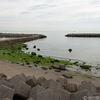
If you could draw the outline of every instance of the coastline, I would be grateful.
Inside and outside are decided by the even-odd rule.
[[[24,66],[20,65],[22,63],[16,64],[14,63],[13,65],[10,60],[10,62],[8,61],[4,61],[0,60],[0,73],[3,73],[10,77],[14,76],[14,75],[22,73],[26,74],[26,76],[31,75],[29,76],[34,75],[37,77],[37,78],[41,76],[43,76],[47,78],[48,79],[54,79],[56,80],[59,75],[60,77],[62,73],[67,72],[72,74],[74,78],[73,79],[69,79],[69,81],[73,83],[80,84],[82,81],[87,80],[93,81],[93,83],[97,86],[99,86],[99,82],[96,81],[99,80],[100,82],[100,78],[93,77],[91,76],[86,75],[88,76],[86,76],[78,71],[77,72],[77,67],[76,70],[70,71],[65,70],[67,71],[65,71],[57,72],[56,73],[54,69],[50,70],[44,70],[39,67],[38,67],[33,64],[32,63],[31,67],[28,67],[30,66],[25,64]],[[26,41],[30,41],[31,40],[44,38],[47,36],[42,35],[38,35],[34,34],[36,35],[29,35],[29,37],[21,37],[18,36],[17,38],[8,40],[2,40],[1,39],[0,44],[12,44],[20,42],[23,43]],[[46,59],[48,63],[48,60],[51,64],[51,65],[56,63],[52,63],[49,61],[53,61],[55,59],[50,59],[50,58],[48,59],[50,60]],[[74,69],[74,65],[71,64],[73,63],[67,62],[68,63],[62,62],[64,64],[68,64],[72,66]],[[10,56],[12,55],[8,55],[9,54],[9,52],[6,53],[8,54],[6,55],[4,53],[3,56],[6,56],[12,57]],[[45,67],[45,65],[41,65],[44,67]],[[10,34],[11,36],[12,38],[12,34]],[[18,53],[20,53],[19,51],[21,50],[19,50]],[[29,56],[31,55],[26,54]],[[22,36],[22,34],[20,35]],[[3,35],[2,37],[4,37]],[[14,35],[13,37],[15,37]],[[29,63],[28,61],[27,63]],[[44,61],[43,63],[45,63]],[[48,66],[50,67],[50,65]],[[11,53],[11,50],[10,51]],[[38,61],[39,63],[39,60]],[[87,72],[88,74],[88,71]]]

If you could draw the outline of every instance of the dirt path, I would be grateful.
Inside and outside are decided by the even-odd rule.
[[[26,66],[22,66],[19,64],[12,64],[11,62],[5,61],[1,61],[0,59],[0,73],[3,73],[7,75],[8,77],[9,78],[14,76],[15,75],[23,73],[27,76],[30,76],[28,75],[32,76],[33,75],[37,78],[41,76],[43,76],[48,79],[55,79],[55,80],[60,76],[61,76],[62,73],[65,73],[63,72],[56,72],[53,70],[44,70],[38,67],[31,66],[33,67],[31,68],[29,67],[25,65]],[[83,76],[76,72],[69,72],[75,75],[73,77],[72,79],[68,79],[68,81],[72,83],[76,83],[78,86],[82,81],[86,80],[89,80],[93,82],[96,86],[100,86],[100,78],[94,78],[92,79],[83,77]]]

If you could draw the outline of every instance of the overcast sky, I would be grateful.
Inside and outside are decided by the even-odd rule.
[[[55,30],[60,31],[58,30],[65,31],[100,31],[100,0],[0,0],[0,30],[15,30],[20,31],[20,30],[34,31],[51,30],[49,31]]]

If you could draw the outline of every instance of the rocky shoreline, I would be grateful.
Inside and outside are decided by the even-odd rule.
[[[4,37],[15,38],[13,39],[2,40],[1,39],[0,44],[12,44],[20,42],[25,42],[33,40],[38,39],[46,38],[47,36],[40,34],[13,34],[9,33],[8,35],[8,33],[4,34],[5,33],[0,33],[0,37]]]
[[[68,82],[68,78],[66,73],[62,74],[62,76],[59,76],[56,80],[50,79],[46,79],[46,78],[42,76],[37,79],[35,76],[27,76],[24,74],[19,74],[14,76],[9,79],[8,79],[6,75],[2,73],[0,73],[0,100],[91,100],[88,98],[96,98],[98,97],[99,99],[95,99],[95,100],[99,100],[100,99],[100,91],[100,87],[96,87],[91,81],[85,81],[81,82],[81,84],[77,86],[77,84]]]

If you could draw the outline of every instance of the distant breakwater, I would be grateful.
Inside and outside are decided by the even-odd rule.
[[[38,39],[45,38],[46,38],[46,36],[41,34],[20,34],[6,33],[0,33],[0,36],[1,38],[6,37],[6,38],[9,37],[10,39],[10,37],[14,39],[1,40],[0,43],[1,44],[13,44],[19,42],[25,42]]]
[[[93,34],[95,33],[91,34],[93,33],[73,33],[65,35],[67,37],[100,37],[100,33],[96,34],[98,33]]]

